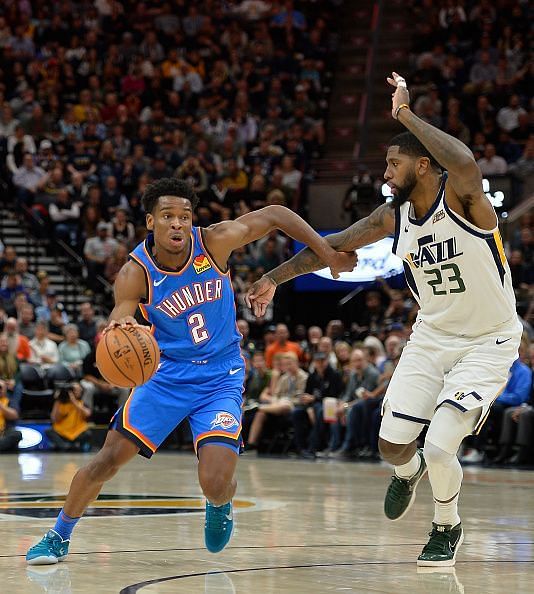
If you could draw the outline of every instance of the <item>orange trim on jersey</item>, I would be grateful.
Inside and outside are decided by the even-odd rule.
[[[202,228],[198,227],[198,235],[200,244],[204,251],[208,259],[218,273],[222,276],[229,276],[230,271],[229,266],[227,271],[225,272],[221,270],[214,260],[209,251],[204,244],[201,229]]]
[[[146,275],[148,295],[147,296],[147,305],[150,305],[152,302],[152,279],[148,268],[142,260],[137,257],[134,253],[130,253],[130,257],[138,264],[142,267]],[[145,318],[148,322],[148,319],[142,309],[141,310]],[[141,307],[141,304],[138,305]]]
[[[191,232],[190,237],[191,242],[189,258],[179,271],[173,271],[160,268],[157,264],[153,256],[149,252],[147,248],[146,239],[142,244],[146,255],[151,262],[154,267],[160,272],[165,275],[175,276],[179,276],[183,274],[187,269],[191,263],[193,257],[194,247],[194,238]]]
[[[501,261],[502,264],[505,264],[506,260],[506,257],[500,232],[498,230],[493,233],[493,236]]]
[[[145,305],[141,303],[139,303],[139,308],[143,317],[146,321],[150,321],[148,317],[148,313],[147,313]]]
[[[133,388],[124,406],[123,411],[122,419],[123,423],[123,427],[133,434],[153,452],[157,451],[157,446],[151,442],[151,440],[136,429],[132,426],[130,424],[128,420],[128,413],[131,400],[135,390]]]
[[[195,441],[195,450],[197,449],[197,445],[199,441],[207,437],[214,436],[226,437],[237,440],[239,438],[242,428],[241,423],[235,433],[224,432],[220,430],[213,430],[205,432],[199,435]]]

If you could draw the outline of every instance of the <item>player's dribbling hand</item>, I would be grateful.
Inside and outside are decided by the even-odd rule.
[[[400,105],[409,105],[410,101],[410,98],[405,79],[396,72],[392,72],[391,77],[387,77],[387,82],[395,88],[395,90],[392,96],[392,115],[395,120],[398,115],[397,111]]]
[[[341,272],[351,272],[355,267],[357,263],[357,256],[356,252],[336,252],[332,259],[328,264],[333,278],[338,279]]]
[[[103,330],[103,334],[104,334],[113,328],[118,327],[126,327],[127,325],[140,326],[136,320],[133,316],[126,316],[117,320],[111,320],[107,326]]]
[[[250,287],[245,296],[245,303],[253,312],[256,317],[264,317],[267,307],[273,298],[276,290],[276,284],[272,279],[264,275]]]

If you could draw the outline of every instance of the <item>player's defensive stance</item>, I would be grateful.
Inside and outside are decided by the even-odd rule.
[[[517,317],[514,293],[494,210],[482,189],[481,173],[469,149],[461,142],[418,118],[409,108],[409,96],[405,80],[394,72],[388,82],[394,86],[392,113],[409,131],[392,138],[387,154],[385,177],[395,196],[392,206],[383,205],[344,231],[327,238],[336,249],[353,250],[394,234],[393,252],[403,259],[406,280],[420,307],[418,318],[385,395],[379,445],[383,458],[395,466],[395,472],[386,495],[384,509],[389,520],[400,520],[414,502],[416,486],[428,469],[435,505],[435,510],[430,539],[418,559],[419,566],[453,566],[464,535],[457,507],[463,473],[456,455],[464,436],[480,430],[492,404],[506,383],[510,367],[517,356],[522,329]],[[248,299],[257,315],[261,313],[274,294],[276,285],[304,273],[319,269],[320,265],[314,254],[306,249],[262,278],[249,290]],[[429,426],[423,451],[417,450],[416,439],[425,425]]]

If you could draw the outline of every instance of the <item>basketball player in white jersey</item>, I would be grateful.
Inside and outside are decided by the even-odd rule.
[[[456,453],[464,437],[480,429],[493,403],[506,383],[510,367],[517,356],[522,329],[517,317],[510,272],[504,253],[495,212],[482,189],[482,176],[470,150],[461,142],[420,119],[410,109],[410,99],[405,80],[395,72],[387,81],[394,87],[392,115],[409,130],[391,140],[386,159],[387,166],[384,176],[394,195],[393,203],[382,206],[344,231],[327,237],[337,250],[355,250],[390,235],[394,236],[393,252],[403,259],[407,282],[420,307],[418,318],[385,395],[379,445],[382,457],[394,466],[394,473],[385,498],[384,510],[388,519],[397,520],[405,515],[413,503],[417,484],[428,470],[435,506],[430,539],[416,562],[422,566],[452,566],[464,537],[458,510],[458,500],[463,474]],[[248,302],[257,315],[261,315],[279,283],[322,267],[317,257],[308,248],[260,279],[249,291]],[[417,450],[416,439],[425,425],[429,426],[423,451]]]

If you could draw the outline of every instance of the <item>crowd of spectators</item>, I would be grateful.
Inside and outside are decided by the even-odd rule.
[[[260,341],[250,339],[248,323],[241,319],[238,324],[243,337],[242,348],[248,365],[245,392],[244,434],[248,450],[257,450],[269,453],[284,453],[291,449],[304,458],[326,457],[345,460],[379,460],[378,441],[382,401],[391,377],[411,332],[412,315],[416,310],[412,301],[399,290],[386,292],[369,291],[364,300],[374,308],[372,325],[362,326],[355,324],[346,329],[341,320],[331,320],[324,331],[316,326],[295,328],[293,342],[285,324],[269,325]],[[488,419],[479,435],[466,441],[462,457],[464,463],[534,464],[534,344],[531,327],[526,325],[517,361],[513,364],[507,385],[494,404]],[[398,316],[392,316],[392,309],[396,309]]]
[[[141,196],[148,182],[168,175],[189,181],[201,199],[194,221],[203,226],[239,215],[268,204],[285,204],[296,210],[303,209],[311,159],[321,154],[334,48],[332,1],[305,3],[306,15],[291,0],[233,2],[172,0],[163,2],[120,0],[75,1],[12,0],[0,8],[0,172],[22,209],[28,211],[36,233],[51,234],[82,254],[89,270],[88,283],[93,291],[101,290],[96,273],[111,282],[125,256],[122,245],[128,250],[145,234]],[[277,258],[269,252],[260,256],[272,263]]]
[[[411,7],[415,29],[411,53],[412,71],[409,77],[412,104],[416,114],[430,123],[457,137],[471,148],[484,175],[512,174],[517,181],[519,194],[531,195],[534,190],[532,181],[534,169],[534,132],[532,118],[534,104],[532,94],[534,69],[532,58],[530,17],[532,16],[528,2],[520,0],[444,0],[440,2],[429,0],[411,0]]]
[[[0,451],[14,450],[21,438],[21,433],[13,428],[17,420],[31,413],[32,402],[23,396],[35,394],[61,397],[61,388],[68,384],[78,400],[82,398],[86,408],[83,412],[84,420],[92,413],[101,411],[100,421],[105,421],[127,397],[128,390],[112,386],[104,380],[95,365],[96,346],[107,322],[105,318],[96,316],[92,303],[88,301],[81,304],[75,320],[70,320],[65,308],[50,285],[50,278],[44,269],[35,274],[28,269],[27,258],[18,257],[13,246],[6,246],[0,259]],[[52,420],[60,426],[58,435],[63,435],[61,427],[66,427],[66,435],[73,435],[80,420],[80,406],[68,397],[65,402],[57,400],[52,410],[38,409],[40,418],[52,413]],[[77,435],[68,448],[54,432],[49,439],[59,449],[87,449],[88,440]],[[38,407],[46,406],[51,399],[37,399]]]
[[[311,159],[321,154],[325,136],[324,124],[335,45],[333,0],[294,3],[290,0],[232,2],[171,0],[162,2],[13,0],[0,7],[0,175],[38,233],[48,233],[84,256],[91,290],[99,292],[98,275],[112,283],[133,245],[145,236],[144,216],[140,199],[149,181],[172,175],[190,182],[201,198],[194,223],[204,226],[270,204],[283,204],[304,212]],[[258,322],[244,306],[243,295],[251,282],[289,257],[292,245],[276,231],[253,245],[235,251],[230,260],[247,371],[244,429],[250,451],[294,450],[303,457],[326,455],[341,459],[378,460],[377,439],[382,399],[418,310],[407,290],[392,290],[379,278],[375,289],[366,291],[350,326],[333,319],[325,328],[298,326],[288,330],[271,305]],[[522,194],[532,193],[532,62],[529,55],[528,4],[514,0],[445,1],[411,0],[415,27],[410,80],[414,112],[470,145],[485,175],[513,173]],[[48,438],[58,450],[88,449],[88,418],[103,409],[104,416],[123,402],[128,392],[109,386],[95,366],[95,350],[105,320],[97,318],[89,299],[70,320],[43,270],[29,270],[28,262],[7,244],[0,259],[0,451],[14,449],[21,436],[13,426],[24,413],[23,388],[53,388],[57,399],[49,412],[53,425]],[[525,331],[520,357],[483,433],[468,445],[465,461],[531,462],[534,448],[534,400],[532,394],[533,341],[534,217],[527,214],[505,244]],[[344,208],[358,219],[356,203],[348,196]],[[354,186],[370,185],[364,174]]]

